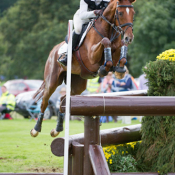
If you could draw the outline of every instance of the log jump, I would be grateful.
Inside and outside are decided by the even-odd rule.
[[[75,135],[70,137],[69,142],[69,158],[68,175],[106,175],[123,174],[121,173],[110,173],[109,169],[102,150],[102,146],[113,144],[117,144],[140,140],[141,136],[139,132],[141,126],[131,132],[129,132],[133,130],[131,128],[136,126],[124,127],[124,134],[120,132],[120,128],[113,130],[105,130],[100,133],[99,120],[99,115],[109,115],[132,116],[138,116],[142,115],[147,116],[151,115],[154,116],[162,115],[166,116],[175,114],[175,97],[149,97],[145,96],[145,92],[136,91],[138,93],[127,92],[127,94],[123,93],[121,97],[119,94],[116,95],[112,93],[112,97],[107,94],[96,95],[90,96],[71,96],[70,101],[70,107],[71,115],[84,115],[84,135],[82,134]],[[64,142],[64,138],[58,138],[53,141],[51,145],[51,149],[54,155],[59,156],[63,156],[64,148],[63,149]],[[65,112],[65,99],[63,99],[60,108],[62,112]],[[131,173],[134,174],[159,174],[157,173]],[[131,138],[129,134],[130,134],[136,132]],[[130,128],[127,132],[126,128]],[[129,172],[124,174],[130,174]]]
[[[137,141],[141,140],[141,134],[140,132],[141,128],[141,124],[136,124],[138,125],[134,125],[123,127],[110,129],[102,130],[100,131],[101,145],[104,146],[114,145],[127,143],[130,142]],[[51,150],[54,155],[60,157],[60,156],[64,156],[64,144],[65,140],[63,136],[62,138],[57,138],[52,141],[51,146]],[[82,134],[78,134],[70,136],[69,137],[69,153],[72,154],[73,150],[73,143],[78,143],[84,145],[85,140],[84,139],[84,133],[80,133]]]

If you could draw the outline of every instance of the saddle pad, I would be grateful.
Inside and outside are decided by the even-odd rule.
[[[82,28],[81,38],[78,46],[79,48],[81,46],[88,32],[92,26],[93,25],[93,21],[91,21],[87,24],[84,24]],[[85,32],[84,30],[85,28]]]

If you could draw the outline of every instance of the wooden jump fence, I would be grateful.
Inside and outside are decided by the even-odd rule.
[[[71,115],[77,115],[84,116],[84,135],[82,134],[71,136],[69,140],[69,158],[68,175],[105,175],[126,174],[131,175],[146,174],[151,175],[159,173],[110,173],[102,148],[103,145],[124,143],[141,139],[141,136],[138,130],[139,126],[138,125],[134,136],[129,138],[128,137],[132,132],[132,127],[126,127],[125,137],[122,135],[124,132],[117,133],[117,128],[110,131],[105,131],[100,133],[100,129],[99,116],[104,115],[109,116],[109,115],[132,116],[138,116],[145,115],[143,116],[174,115],[175,113],[175,97],[147,97],[145,91],[131,91],[121,95],[118,93],[109,94],[113,96],[112,97],[107,94],[96,95],[92,96],[71,96],[70,101],[70,107]],[[63,156],[64,150],[63,146],[64,144],[64,138],[58,138],[53,141],[51,145],[51,149],[54,155],[59,156]],[[61,111],[65,113],[65,98],[61,104]],[[175,173],[168,173],[172,175]]]

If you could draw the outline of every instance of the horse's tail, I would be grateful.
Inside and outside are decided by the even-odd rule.
[[[32,98],[36,101],[34,102],[37,102],[43,97],[44,93],[45,85],[45,81],[43,81],[42,85],[40,87],[35,93]]]

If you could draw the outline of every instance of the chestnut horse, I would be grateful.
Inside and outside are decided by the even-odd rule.
[[[110,0],[108,6],[104,9],[103,14],[98,17],[94,22],[92,27],[87,34],[85,39],[82,45],[80,46],[79,51],[73,52],[72,57],[72,68],[71,72],[72,74],[71,91],[71,95],[78,95],[82,93],[86,88],[87,79],[96,77],[98,71],[100,75],[104,76],[110,71],[116,71],[120,72],[120,68],[123,68],[126,61],[125,57],[121,59],[119,67],[115,67],[119,61],[120,57],[121,48],[124,44],[126,46],[132,42],[134,37],[133,34],[133,24],[134,10],[132,4],[136,0]],[[54,47],[51,51],[48,58],[45,66],[44,77],[44,81],[43,83],[34,96],[35,99],[43,97],[41,107],[41,111],[34,129],[31,130],[31,136],[36,137],[41,130],[41,127],[43,118],[43,114],[48,104],[48,100],[57,87],[62,84],[63,80],[65,80],[67,67],[61,65],[56,61],[59,57],[58,52],[60,48],[64,43],[64,41]],[[59,119],[56,130],[55,129],[51,131],[51,136],[56,137],[63,129],[62,124],[58,123],[60,122],[62,123],[64,119]],[[82,61],[84,66],[89,75],[82,73],[81,66],[77,58],[77,52]]]

